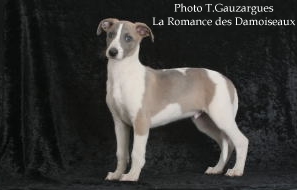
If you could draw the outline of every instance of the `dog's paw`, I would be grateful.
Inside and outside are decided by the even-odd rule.
[[[230,177],[234,177],[241,176],[243,175],[243,171],[238,169],[228,169],[225,175]]]
[[[205,170],[205,174],[212,175],[218,174],[222,174],[223,172],[223,171],[215,167],[208,167],[206,171]]]
[[[106,176],[105,180],[113,181],[111,180],[119,180],[120,179],[122,174],[118,172],[108,172],[107,177]]]
[[[134,181],[134,182],[138,181],[139,175],[128,173],[129,174],[125,174],[121,175],[120,181]]]

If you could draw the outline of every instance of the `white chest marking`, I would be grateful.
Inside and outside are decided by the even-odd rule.
[[[109,76],[113,82],[112,91],[113,91],[112,96],[114,100],[115,104],[115,109],[117,109],[120,114],[120,116],[124,121],[128,121],[131,125],[135,119],[137,114],[139,110],[142,106],[142,102],[145,89],[145,67],[140,64],[138,60],[133,56],[128,57],[121,61],[110,61],[108,65]]]
[[[182,113],[181,106],[177,103],[172,103],[174,104],[169,104],[162,110],[151,118],[151,123],[152,127],[156,127],[159,126],[164,125],[173,121],[174,121],[188,117],[190,117],[194,115],[196,113]]]

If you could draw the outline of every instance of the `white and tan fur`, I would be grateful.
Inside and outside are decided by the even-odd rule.
[[[117,167],[115,171],[108,174],[105,180],[137,181],[145,162],[146,143],[149,135],[149,129],[163,125],[176,120],[191,117],[198,129],[210,137],[218,143],[221,149],[220,157],[216,166],[207,168],[205,174],[221,174],[235,147],[236,153],[236,162],[234,167],[226,172],[226,176],[239,176],[243,175],[248,146],[248,139],[241,133],[236,124],[235,119],[238,107],[238,99],[236,90],[231,81],[219,73],[211,70],[200,68],[184,68],[155,70],[141,64],[138,57],[141,40],[145,37],[150,37],[153,42],[154,37],[150,28],[143,23],[133,23],[112,18],[101,20],[98,27],[96,35],[100,35],[103,31],[107,32],[107,46],[106,55],[108,58],[108,68],[107,91],[106,101],[114,120],[117,143]],[[132,154],[132,162],[130,171],[125,174],[129,160],[129,139],[130,129],[133,129],[134,138]]]

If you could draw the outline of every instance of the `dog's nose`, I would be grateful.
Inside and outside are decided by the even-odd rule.
[[[112,57],[114,57],[118,54],[118,50],[115,48],[111,48],[109,51],[109,55]]]

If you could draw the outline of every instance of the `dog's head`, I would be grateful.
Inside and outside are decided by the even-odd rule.
[[[108,18],[101,21],[97,29],[97,35],[100,35],[104,30],[107,34],[107,39],[106,37],[107,45],[106,56],[110,59],[115,59],[120,60],[133,55],[135,51],[139,48],[139,45],[142,39],[149,36],[153,42],[154,38],[153,34],[150,28],[146,24],[138,22],[134,23],[127,21],[121,21],[117,19],[113,18]]]

